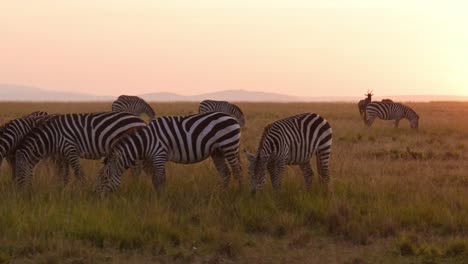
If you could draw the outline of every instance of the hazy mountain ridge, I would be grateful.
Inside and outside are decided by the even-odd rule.
[[[164,102],[169,101],[201,101],[207,99],[252,102],[355,102],[365,97],[363,96],[330,96],[308,97],[291,96],[279,93],[261,92],[242,90],[225,90],[221,91],[187,96],[169,92],[161,92],[149,93],[138,95],[148,101]],[[114,101],[118,96],[101,96],[83,93],[54,91],[35,87],[19,85],[4,84],[0,84],[0,101],[44,101],[71,102],[94,101]],[[468,101],[468,96],[434,95],[398,95],[396,96],[376,96],[372,99],[378,101],[384,98],[390,98],[396,101],[411,101],[418,102],[441,101]]]
[[[100,96],[83,93],[69,92],[56,91],[39,88],[35,87],[19,85],[0,84],[0,101],[63,101],[67,102],[82,101],[105,101],[114,100],[114,97],[110,96]]]

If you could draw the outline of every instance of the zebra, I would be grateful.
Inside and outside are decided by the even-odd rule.
[[[205,100],[200,103],[199,108],[199,113],[214,112],[223,112],[229,114],[234,117],[238,120],[240,126],[243,127],[245,124],[245,119],[244,115],[242,111],[237,105],[225,101]]]
[[[117,112],[127,112],[132,113],[138,116],[139,116],[144,113],[150,118],[150,120],[154,119],[155,115],[154,111],[148,103],[143,99],[137,96],[121,95],[112,104],[112,111]]]
[[[382,99],[381,102],[384,103],[394,103],[394,101],[390,99]]]
[[[84,179],[79,161],[80,157],[87,159],[99,159],[105,155],[111,144],[127,133],[146,126],[145,122],[140,118],[130,113],[120,112],[101,112],[97,113],[90,113],[57,115],[53,117],[41,126],[34,129],[28,134],[24,138],[22,143],[18,147],[15,154],[16,162],[16,171],[17,175],[15,183],[20,187],[29,186],[32,184],[33,169],[42,158],[49,157],[54,157],[62,160],[60,171],[65,184],[68,183],[69,173],[69,167],[71,166],[76,178],[84,182]]]
[[[368,104],[366,108],[366,117],[367,115],[366,124],[369,126],[371,126],[377,117],[384,120],[395,120],[395,128],[397,128],[401,119],[405,118],[409,120],[411,128],[417,129],[419,124],[419,117],[415,111],[409,107],[399,103],[389,103],[377,102],[373,102]]]
[[[360,115],[363,119],[365,122],[366,118],[365,115],[366,113],[365,108],[366,110],[366,106],[372,101],[372,91],[368,91],[367,94],[364,95],[368,97],[364,99],[359,101],[358,103],[358,107]]]
[[[286,165],[298,165],[303,172],[306,188],[310,190],[313,174],[310,161],[315,153],[318,172],[321,177],[323,183],[327,186],[329,181],[329,160],[331,155],[332,135],[332,129],[329,123],[322,117],[314,113],[303,113],[276,121],[270,124],[265,127],[256,153],[252,154],[248,152],[245,153],[249,162],[250,186],[252,192],[261,189],[265,181],[265,169],[269,172],[273,188],[278,191],[281,186],[281,178]]]
[[[152,183],[155,190],[166,183],[165,167],[165,163],[171,161],[176,163],[189,164],[200,162],[211,157],[217,170],[221,177],[221,182],[224,188],[227,188],[230,179],[231,173],[225,161],[227,160],[234,176],[238,180],[239,188],[241,184],[241,168],[239,156],[240,133],[240,126],[235,118],[225,113],[217,112],[208,112],[210,113],[195,114],[184,116],[164,116],[151,121],[148,126],[124,137],[113,145],[111,152],[107,157],[94,190],[99,193],[111,192],[116,190],[120,184],[122,173],[138,160],[144,160],[146,164],[146,173],[152,176]]]
[[[12,170],[12,175],[14,179],[15,175],[15,156],[14,154],[17,146],[29,132],[46,121],[49,116],[47,112],[33,112],[33,113],[26,115],[22,117],[11,120],[0,127],[0,166],[5,158],[10,166]]]

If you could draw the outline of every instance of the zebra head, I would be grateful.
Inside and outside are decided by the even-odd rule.
[[[419,123],[419,116],[415,115],[417,116],[415,117],[414,118],[410,120],[410,127],[414,129],[418,129]]]
[[[99,193],[110,192],[115,191],[120,183],[120,180],[122,175],[126,169],[126,167],[124,164],[124,158],[121,151],[117,148],[113,148],[115,149],[104,159],[104,167],[100,171],[98,177],[98,183],[96,185],[95,191]]]
[[[250,177],[250,182],[251,192],[254,193],[257,189],[261,189],[265,182],[265,176],[266,166],[269,160],[269,155],[264,154],[260,154],[260,156],[258,153],[252,154],[246,151],[245,153],[248,161],[249,161],[249,165],[248,169]]]
[[[14,181],[16,186],[21,188],[24,187],[28,187],[32,185],[33,169],[34,165],[28,160],[28,153],[24,150],[18,150],[15,155],[16,160],[15,164],[16,170]]]

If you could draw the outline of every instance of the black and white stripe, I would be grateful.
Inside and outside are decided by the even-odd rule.
[[[237,105],[225,101],[205,100],[200,103],[199,108],[199,113],[216,112],[223,112],[229,114],[234,117],[238,120],[240,126],[243,127],[245,124],[245,119],[244,115],[242,111]]]
[[[419,117],[413,109],[400,103],[378,102],[371,102],[366,108],[366,117],[367,115],[366,124],[369,126],[371,126],[375,119],[378,118],[385,120],[395,120],[395,127],[398,127],[400,120],[404,118],[408,119],[410,123],[411,128],[417,129],[419,124]]]
[[[87,159],[98,159],[104,156],[110,148],[111,144],[124,135],[124,134],[145,126],[144,120],[130,113],[118,112],[104,112],[102,113],[72,114],[58,115],[53,117],[42,125],[34,129],[26,135],[23,141],[16,151],[16,184],[20,186],[28,186],[32,184],[32,176],[33,170],[37,163],[42,159],[51,156],[62,160],[65,165],[62,172],[65,182],[68,182],[69,168],[70,165],[73,169],[75,176],[81,180],[83,179],[80,163],[79,161],[80,157]]]
[[[139,97],[136,96],[120,95],[117,100],[113,102],[112,107],[112,111],[119,112],[127,112],[132,113],[138,116],[139,116],[144,113],[151,119],[154,119],[155,115],[154,111],[148,103],[143,99]]]
[[[151,174],[154,188],[164,184],[166,179],[165,168],[165,163],[169,161],[186,164],[196,163],[211,157],[221,177],[224,186],[228,185],[231,173],[225,161],[227,160],[234,176],[240,182],[240,165],[239,158],[240,126],[235,118],[227,114],[219,112],[212,112],[185,116],[161,117],[154,120],[145,128],[123,138],[113,146],[111,153],[107,156],[104,167],[101,171],[99,181],[96,187],[96,192],[104,192],[113,191],[119,186],[123,172],[139,160],[149,161],[150,171],[146,165],[146,171]]]
[[[310,189],[313,173],[310,162],[314,154],[316,157],[318,173],[325,184],[329,183],[329,161],[331,152],[332,138],[332,130],[327,120],[316,114],[312,113],[304,113],[276,121],[265,127],[257,152],[253,154],[246,153],[250,163],[249,170],[251,186],[252,191],[259,189],[264,185],[266,169],[269,172],[274,189],[279,189],[281,185],[281,177],[285,169],[285,165],[299,165],[304,175],[306,187]]]
[[[13,171],[11,176],[15,177],[15,172],[14,165],[15,161],[14,156],[16,148],[26,135],[34,128],[46,121],[49,116],[47,112],[34,112],[20,118],[14,119],[0,126],[0,165],[2,164],[3,158],[7,160]]]

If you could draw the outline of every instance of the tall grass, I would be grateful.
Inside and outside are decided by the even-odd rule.
[[[290,104],[251,104],[243,103],[239,105],[246,112],[247,124],[242,133],[242,147],[254,151],[264,125],[277,119],[303,112],[316,112],[328,119],[332,126],[334,134],[331,168],[331,192],[325,195],[315,175],[313,189],[309,193],[305,190],[300,170],[291,166],[284,174],[282,190],[274,193],[268,183],[263,191],[253,196],[248,192],[246,169],[247,162],[243,157],[244,185],[240,190],[234,184],[225,192],[219,188],[219,178],[211,161],[190,165],[169,164],[167,186],[156,193],[152,188],[149,177],[143,174],[136,178],[127,173],[119,191],[106,197],[95,197],[91,191],[96,174],[101,165],[98,161],[82,161],[89,183],[84,186],[74,182],[63,188],[57,175],[44,162],[36,171],[32,190],[24,191],[13,188],[8,167],[4,165],[0,171],[0,261],[60,263],[77,261],[81,263],[112,262],[231,262],[372,263],[386,263],[423,261],[462,262],[468,257],[468,166],[465,161],[468,149],[467,122],[468,103],[428,103],[410,104],[421,116],[420,131],[412,131],[407,122],[400,122],[401,129],[394,129],[391,122],[377,121],[371,129],[363,126],[355,104],[338,103]],[[44,110],[54,113],[101,111],[111,108],[109,103],[55,104],[9,103],[0,105],[1,118],[5,120],[37,110]],[[154,104],[157,115],[187,114],[196,111],[197,105],[192,103]]]

